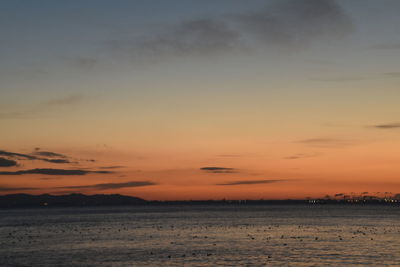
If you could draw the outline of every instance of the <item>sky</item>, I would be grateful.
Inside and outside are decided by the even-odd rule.
[[[35,1],[3,0],[0,6],[0,194],[24,193],[35,194],[67,194],[71,193],[100,194],[118,193],[153,200],[230,199],[294,199],[363,194],[381,196],[400,193],[400,16],[400,2],[396,0],[250,0],[213,0],[55,1],[49,0]]]

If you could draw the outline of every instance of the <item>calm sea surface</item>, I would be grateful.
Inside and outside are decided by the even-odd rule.
[[[150,206],[142,207],[62,208],[58,209],[0,210],[0,266],[365,266],[400,266],[400,207],[377,206],[174,206]]]

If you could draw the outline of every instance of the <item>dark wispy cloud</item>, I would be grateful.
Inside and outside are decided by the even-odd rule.
[[[327,77],[311,78],[310,80],[314,81],[325,82],[352,82],[368,80],[375,79],[378,77],[364,76],[351,76],[347,75],[345,76],[341,76]]]
[[[390,43],[386,44],[380,44],[372,46],[371,48],[375,49],[384,50],[400,50],[400,43]]]
[[[60,154],[52,152],[43,151],[43,152],[39,151],[35,152],[32,154],[27,154],[19,153],[4,151],[0,150],[0,156],[3,156],[8,157],[12,159],[23,160],[38,160],[47,162],[51,163],[60,164],[72,163],[65,157],[67,156]],[[46,158],[40,157],[38,156],[46,156],[51,158]],[[52,158],[55,157],[61,157],[61,159],[59,158]]]
[[[395,78],[400,78],[400,72],[388,72],[383,74],[386,75],[384,76]]]
[[[365,75],[350,75],[348,74],[331,76],[310,78],[310,80],[318,82],[339,82],[337,83],[344,82],[356,82],[368,80],[375,80],[391,78],[399,78],[400,76],[400,72],[387,72],[385,73],[380,73]]]
[[[0,192],[4,192],[17,191],[34,190],[36,190],[39,188],[29,187],[6,187],[0,186]]]
[[[149,181],[128,181],[130,182],[116,183],[105,183],[89,185],[77,186],[71,186],[57,187],[54,189],[61,189],[82,190],[86,189],[103,190],[117,189],[128,188],[137,187],[150,186],[157,185],[156,183]],[[29,187],[14,187],[0,186],[0,192],[24,191],[29,190],[37,190],[41,188]],[[66,193],[71,193],[71,191],[62,191]]]
[[[239,26],[244,28],[247,34],[253,34],[256,40],[268,45],[272,44],[292,46],[304,45],[316,39],[324,36],[338,38],[346,35],[352,32],[354,27],[351,19],[335,0],[279,0],[269,7],[259,11],[248,14],[241,14],[236,16],[236,22]]]
[[[154,53],[159,56],[165,54],[169,55],[184,54],[205,54],[219,52],[225,52],[234,49],[238,41],[239,33],[232,29],[225,23],[222,21],[214,19],[197,19],[199,20],[194,20],[182,22],[169,31],[160,34],[138,44],[137,45],[139,50]]]
[[[373,127],[379,129],[399,129],[400,127],[400,123],[390,123],[386,124],[380,124],[372,126]]]
[[[40,180],[57,180],[62,178],[59,177],[44,177],[40,178]]]
[[[157,185],[156,183],[149,181],[129,181],[131,182],[117,183],[106,183],[90,185],[78,186],[71,186],[59,187],[57,188],[64,189],[93,189],[100,190],[119,189],[124,188],[139,187]]]
[[[312,139],[307,139],[298,141],[298,143],[301,143],[316,147],[343,147],[353,145],[355,144],[355,142],[351,140],[342,139],[330,138],[310,138]]]
[[[40,160],[45,161],[50,163],[61,164],[65,164],[72,163],[68,158],[67,160],[67,156],[62,154],[57,153],[48,151],[36,151],[32,154],[37,155],[43,157],[47,157],[45,158],[37,158]]]
[[[79,94],[75,94],[77,95],[72,95],[64,97],[52,99],[45,102],[44,101],[44,105],[51,106],[68,106],[77,104],[81,102],[84,98],[84,96]]]
[[[75,169],[54,169],[39,168],[35,169],[23,170],[11,172],[6,171],[0,172],[0,175],[20,175],[33,174],[54,175],[84,175],[92,173],[101,174],[108,174],[113,172],[107,171],[94,171]]]
[[[219,167],[201,167],[200,170],[212,173],[237,173],[237,170],[233,168]]]
[[[55,157],[66,158],[67,156],[65,155],[53,152],[45,151],[35,151],[33,154],[40,156],[51,157]]]
[[[11,152],[0,150],[0,154],[1,156],[5,156],[13,158],[22,159],[20,158],[25,159],[34,160],[38,158],[36,157],[31,155],[19,153]]]
[[[302,48],[314,41],[321,38],[340,38],[353,32],[354,28],[352,20],[338,3],[334,0],[276,0],[272,4],[253,12],[246,12],[234,14],[227,14],[217,17],[207,17],[184,21],[138,38],[132,39],[127,37],[107,41],[107,47],[113,52],[132,59],[160,59],[164,57],[192,55],[209,55],[222,54],[232,51],[248,51],[254,49],[274,46],[278,48]],[[87,62],[83,61],[83,65],[90,65],[94,63],[92,59]]]
[[[284,159],[293,160],[305,158],[315,157],[317,155],[315,154],[310,154],[298,153],[291,156],[285,157],[284,158]]]
[[[84,56],[80,56],[67,61],[72,64],[71,65],[78,68],[88,70],[93,69],[98,63],[98,59],[92,57]]]
[[[3,158],[0,157],[0,167],[11,167],[16,166],[18,165],[16,161]]]
[[[35,110],[26,110],[24,111],[20,111],[2,112],[0,114],[0,119],[8,120],[9,119],[20,119],[31,118],[34,111],[35,112],[37,111]]]
[[[71,95],[58,98],[51,99],[38,104],[34,108],[25,110],[15,111],[4,112],[0,112],[0,118],[5,120],[10,119],[29,119],[34,118],[43,113],[51,109],[61,106],[72,106],[78,104],[84,100],[84,96],[79,94],[74,94],[76,95]]]
[[[123,166],[103,166],[98,168],[102,169],[115,169],[126,168]]]
[[[223,183],[217,184],[215,185],[226,186],[242,185],[246,185],[263,184],[269,184],[273,183],[284,182],[288,180],[275,179],[271,179],[273,180],[248,180],[234,181]]]
[[[72,162],[66,159],[46,159],[42,158],[41,160],[51,163],[62,164],[72,163]]]

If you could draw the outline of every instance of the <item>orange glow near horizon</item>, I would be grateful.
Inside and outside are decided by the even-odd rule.
[[[390,151],[373,142],[356,145],[331,145],[319,147],[295,143],[289,143],[278,150],[278,145],[267,144],[272,150],[260,147],[249,152],[219,153],[213,151],[211,155],[206,149],[198,149],[197,153],[191,152],[165,151],[161,153],[121,152],[108,147],[102,147],[74,153],[70,150],[56,150],[60,154],[67,155],[68,164],[55,164],[40,160],[18,159],[19,166],[12,168],[2,168],[2,171],[13,171],[39,169],[51,169],[100,171],[105,171],[110,173],[88,173],[84,175],[56,175],[42,174],[2,175],[3,180],[2,187],[15,189],[3,190],[2,194],[19,193],[41,194],[45,193],[56,194],[82,193],[87,194],[119,194],[135,196],[150,200],[266,199],[293,199],[318,198],[341,193],[349,195],[365,193],[382,196],[386,193],[393,195],[400,192],[400,184],[397,179],[400,174],[395,150],[392,143]],[[35,156],[34,152],[11,151]],[[131,185],[132,182],[143,182],[151,184]],[[291,146],[294,151],[306,151],[297,153],[289,153]],[[377,154],[386,159],[379,158]],[[208,169],[201,168],[212,167]]]
[[[122,194],[153,200],[216,199],[277,199],[319,197],[344,193],[382,195],[400,193],[400,68],[399,1],[370,1],[363,6],[357,1],[303,1],[293,0],[237,1],[178,1],[174,4],[149,1],[105,1],[101,5],[79,1],[48,1],[23,5],[13,0],[2,5],[0,80],[0,194],[24,193],[35,194],[49,193]],[[216,166],[221,169],[203,169]]]

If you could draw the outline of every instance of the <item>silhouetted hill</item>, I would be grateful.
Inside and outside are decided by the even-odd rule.
[[[8,195],[0,196],[0,208],[25,207],[29,207],[48,206],[52,207],[77,206],[95,206],[118,205],[134,205],[147,203],[144,199],[116,194],[106,195],[88,195],[80,194],[58,195],[60,196],[46,194],[40,195],[17,194]]]
[[[106,206],[129,205],[155,205],[159,206],[168,205],[191,205],[195,206],[208,205],[400,205],[400,199],[394,199],[378,198],[361,200],[357,199],[348,199],[338,200],[332,199],[286,200],[200,200],[178,201],[147,201],[140,198],[115,194],[107,195],[101,194],[95,195],[73,194],[59,196],[46,194],[40,195],[17,194],[0,196],[0,208],[37,207],[69,207],[92,206]]]

